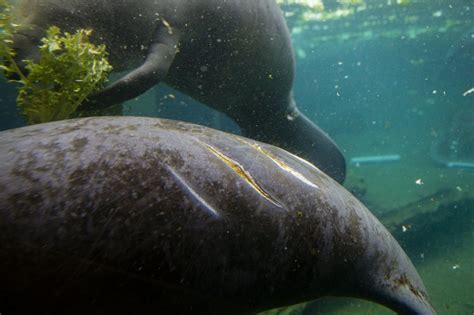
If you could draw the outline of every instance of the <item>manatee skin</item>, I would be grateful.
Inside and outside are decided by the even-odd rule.
[[[325,133],[297,109],[292,93],[295,62],[288,29],[282,13],[275,0],[235,0],[231,1],[213,0],[132,0],[125,1],[108,0],[20,0],[15,13],[17,24],[23,25],[14,38],[13,46],[17,52],[17,61],[21,65],[23,59],[38,59],[38,45],[48,26],[55,25],[66,31],[73,32],[80,28],[94,29],[92,41],[105,44],[110,55],[111,63],[116,71],[131,70],[127,74],[114,82],[102,91],[90,97],[88,104],[83,104],[82,109],[93,109],[102,108],[137,97],[158,83],[162,82],[223,113],[236,121],[245,136],[282,147],[311,161],[336,180],[342,183],[346,171],[345,160],[339,148]]]
[[[133,314],[157,312],[161,314],[253,314],[258,311],[310,300],[327,295],[354,296],[378,302],[402,314],[435,315],[422,282],[410,260],[390,234],[366,208],[340,185],[311,164],[277,147],[200,126],[169,120],[132,117],[98,117],[55,122],[0,132],[0,304],[5,314]]]

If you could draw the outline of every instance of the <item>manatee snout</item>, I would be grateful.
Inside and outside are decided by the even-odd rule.
[[[404,251],[397,242],[378,221],[371,219],[371,223],[364,228],[368,229],[372,226],[379,230],[372,234],[367,243],[369,246],[358,262],[361,269],[357,270],[353,296],[358,296],[386,306],[399,314],[406,315],[436,315],[436,311],[433,309],[423,282],[414,266]]]

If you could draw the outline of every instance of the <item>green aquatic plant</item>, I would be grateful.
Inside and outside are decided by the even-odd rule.
[[[38,64],[30,60],[26,61],[26,68],[29,72],[28,81],[22,83],[17,100],[17,104],[21,108],[29,123],[37,123],[68,118],[90,94],[99,90],[107,80],[108,75],[112,68],[106,58],[105,45],[95,46],[89,42],[90,30],[80,30],[73,34],[65,33],[61,37],[59,28],[51,27],[47,32],[47,37],[43,39],[40,48],[40,58]]]
[[[108,54],[104,45],[96,46],[89,41],[92,31],[81,29],[74,34],[66,33],[62,34],[58,27],[52,26],[47,31],[47,36],[43,38],[39,50],[40,57],[38,63],[29,60],[25,60],[28,76],[22,72],[14,60],[15,52],[9,47],[12,41],[12,37],[16,27],[11,21],[10,7],[4,0],[0,0],[0,25],[1,31],[0,56],[2,60],[1,67],[6,75],[16,74],[19,79],[14,81],[20,84],[17,100],[17,104],[28,123],[33,124],[69,118],[89,95],[101,89],[105,82],[112,68],[107,59]]]
[[[20,70],[16,68],[16,64],[8,66],[5,66],[5,62],[11,63],[15,55],[14,50],[10,47],[12,43],[12,34],[16,31],[17,25],[13,23],[11,18],[12,16],[11,12],[12,8],[10,4],[5,0],[0,0],[0,56],[1,60],[0,69],[6,72],[17,72]]]

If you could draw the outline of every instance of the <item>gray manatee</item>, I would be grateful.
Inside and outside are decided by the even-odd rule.
[[[357,200],[339,184],[311,164],[282,149],[252,140],[195,125],[169,120],[129,117],[99,117],[55,122],[0,132],[0,306],[5,314],[248,314],[267,309],[311,300],[327,295],[360,297],[380,303],[401,314],[434,315],[424,285],[408,257],[382,224]]]
[[[93,41],[107,46],[111,62],[116,71],[133,70],[92,97],[82,108],[97,108],[119,103],[138,96],[159,82],[163,82],[205,104],[226,114],[238,123],[245,136],[280,146],[311,161],[336,180],[342,182],[345,176],[345,160],[337,146],[328,136],[297,109],[292,93],[295,62],[289,34],[284,18],[275,0],[140,0],[20,0],[16,13],[17,24],[23,25],[14,38],[14,46],[18,53],[17,61],[38,58],[37,46],[49,26],[56,25],[71,33],[80,28],[91,28],[95,31]]]

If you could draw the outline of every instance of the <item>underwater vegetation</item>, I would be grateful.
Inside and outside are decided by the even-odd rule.
[[[17,105],[28,124],[33,124],[69,118],[89,95],[99,90],[105,83],[112,67],[107,60],[107,54],[105,45],[96,46],[88,41],[93,30],[80,29],[74,34],[66,33],[62,34],[58,27],[52,26],[47,31],[47,36],[42,39],[39,51],[40,57],[37,63],[32,60],[25,60],[25,70],[20,68],[15,60],[15,51],[10,46],[17,27],[12,21],[11,14],[11,6],[4,0],[0,0],[0,7],[0,51],[1,67],[6,77],[12,78],[8,81],[19,84],[19,91],[17,99]]]

